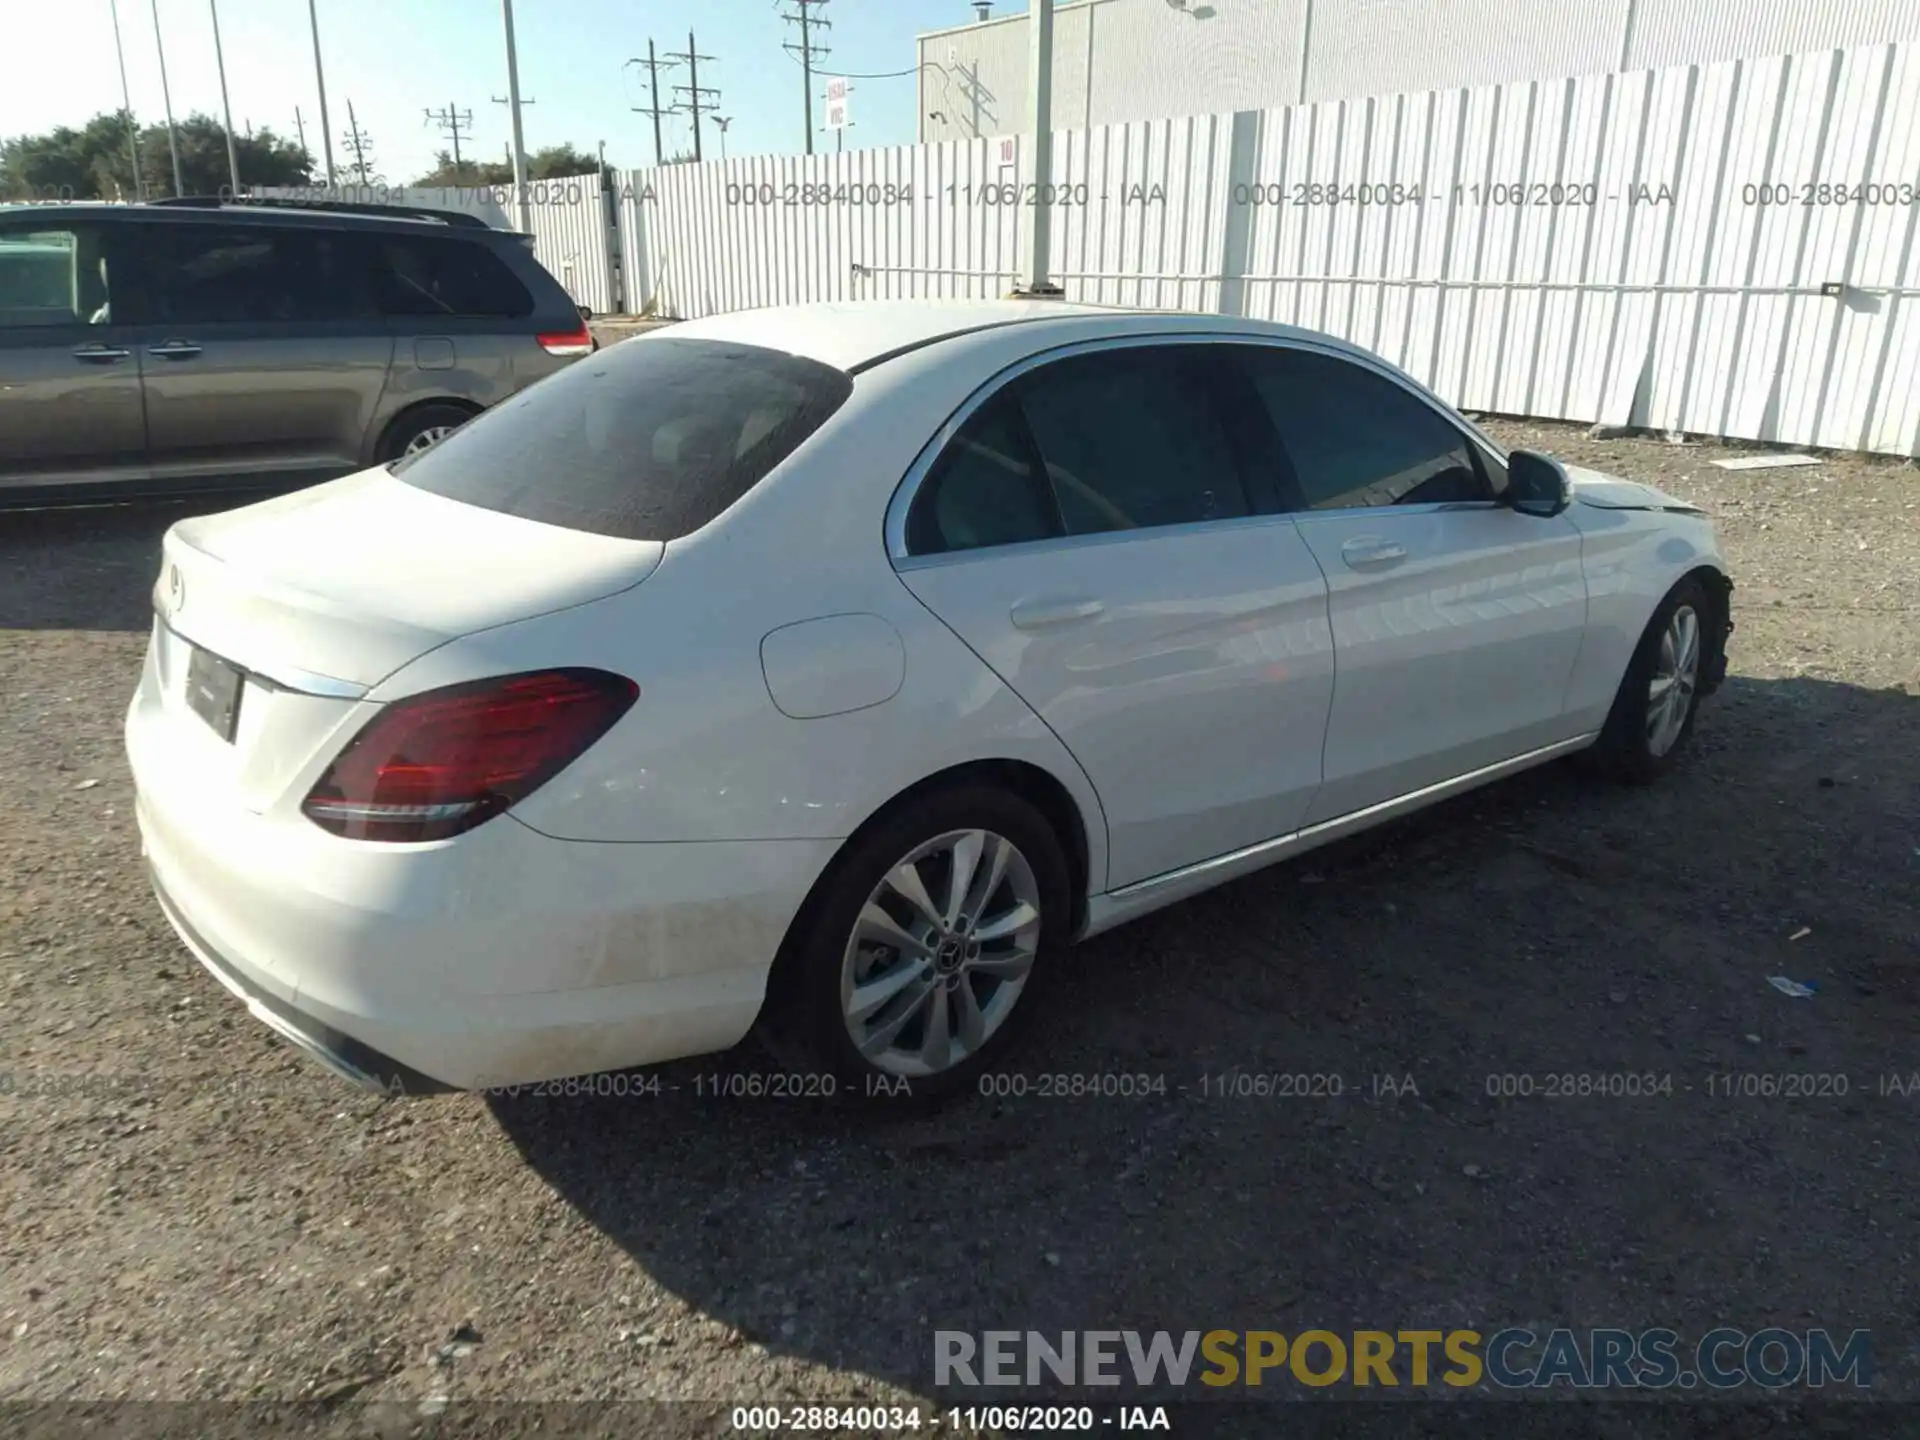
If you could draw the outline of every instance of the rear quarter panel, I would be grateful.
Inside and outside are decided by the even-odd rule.
[[[395,317],[388,321],[395,339],[391,371],[379,414],[369,429],[363,461],[372,464],[385,431],[401,413],[422,403],[451,400],[485,410],[572,363],[572,357],[551,356],[538,344],[537,335],[577,330],[582,320],[572,300],[525,246],[516,241],[496,240],[487,243],[528,291],[534,304],[530,314],[520,318]]]
[[[633,678],[642,689],[638,703],[605,740],[513,811],[522,822],[559,838],[612,841],[694,841],[844,838],[904,790],[945,769],[987,759],[1035,764],[1062,784],[1083,818],[1093,888],[1105,888],[1107,831],[1093,788],[1058,738],[957,638],[910,594],[887,559],[882,531],[887,499],[920,447],[962,396],[943,384],[925,390],[903,375],[862,377],[846,407],[751,495],[697,534],[669,543],[660,569],[632,594],[465,637],[403,668],[368,697],[378,700],[485,675],[556,665],[596,665]],[[782,627],[829,616],[870,616],[899,635],[905,670],[892,696],[846,713],[795,718],[776,706],[763,666],[762,642]]]

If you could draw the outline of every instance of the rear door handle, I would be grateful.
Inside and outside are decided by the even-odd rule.
[[[90,342],[76,347],[72,351],[73,356],[82,361],[92,363],[113,363],[129,358],[132,352],[128,349],[110,345],[100,342]]]
[[[202,354],[202,346],[190,341],[178,339],[170,339],[155,345],[149,346],[147,352],[149,356],[162,359],[179,360],[194,358]]]
[[[1010,618],[1015,628],[1031,631],[1093,618],[1104,612],[1102,601],[1088,597],[1054,597],[1020,601],[1010,608]]]
[[[1394,565],[1405,559],[1408,554],[1404,546],[1376,536],[1360,536],[1346,541],[1341,548],[1342,558],[1350,568],[1370,568]]]

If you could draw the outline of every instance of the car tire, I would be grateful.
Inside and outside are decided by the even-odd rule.
[[[1593,766],[1608,777],[1630,784],[1650,783],[1672,769],[1690,740],[1706,679],[1725,639],[1718,631],[1720,610],[1703,581],[1692,575],[1675,587],[1655,611],[1630,661],[1600,737],[1590,753]]]
[[[421,405],[400,415],[389,427],[380,444],[377,463],[390,463],[434,443],[472,418],[475,412],[458,404],[437,402]]]
[[[755,1034],[782,1064],[840,1098],[857,1102],[925,1102],[964,1092],[1009,1050],[1020,1025],[1034,1013],[1050,953],[1068,938],[1071,875],[1060,842],[1047,820],[1025,800],[992,785],[962,784],[914,796],[860,830],[822,876],[792,925],[774,967]],[[952,876],[970,858],[973,878],[953,919]],[[854,999],[861,987],[871,987],[867,1000]],[[928,1063],[941,1050],[945,1064]]]

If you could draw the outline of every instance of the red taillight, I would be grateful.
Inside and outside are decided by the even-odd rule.
[[[436,690],[393,703],[374,718],[327,769],[303,802],[303,813],[323,828],[347,838],[389,842],[429,841],[458,834],[507,809],[546,782],[603,736],[637,699],[640,688],[628,679],[591,669],[564,669],[496,678]]]
[[[588,354],[593,350],[594,340],[588,325],[583,320],[577,331],[539,334],[536,338],[541,347],[552,356],[571,357]]]

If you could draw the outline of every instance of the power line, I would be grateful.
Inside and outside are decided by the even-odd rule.
[[[904,70],[889,72],[853,72],[836,70],[832,73],[838,78],[862,78],[866,79],[885,78],[899,78],[916,75],[921,71],[929,68],[938,69],[943,68],[936,62],[922,62],[921,64]],[[820,48],[817,52],[823,55],[830,52]],[[793,63],[800,64],[800,60],[795,55]],[[822,3],[822,0],[813,0],[813,3]],[[815,21],[814,24],[822,24],[826,22]]]
[[[471,110],[459,111],[450,104],[446,108],[437,112],[427,108],[424,112],[427,121],[438,125],[442,133],[451,139],[455,181],[459,183],[464,177],[461,150],[461,138],[463,131],[470,135],[475,128]]]
[[[678,62],[678,57],[670,56],[664,59],[656,57],[654,42],[649,38],[647,59],[635,57],[625,61],[626,65],[644,65],[648,71],[652,105],[631,107],[635,112],[651,116],[657,165],[664,163],[661,127],[661,117],[672,110],[663,110],[660,104],[659,73],[662,68],[669,69]]]
[[[830,30],[831,22],[817,16],[828,0],[788,0],[796,9],[781,12],[781,18],[790,24],[798,24],[800,38],[799,43],[783,42],[783,49],[797,56],[803,70],[804,121],[805,128],[805,154],[814,154],[812,74],[815,60],[830,54],[830,48],[813,43],[812,33],[815,29]]]
[[[685,52],[670,52],[676,60],[684,60],[688,63],[690,84],[683,86],[673,86],[675,95],[685,95],[685,100],[676,100],[671,108],[674,113],[687,113],[691,116],[693,132],[693,157],[696,164],[702,160],[702,141],[700,125],[700,116],[703,106],[710,111],[718,105],[719,89],[712,87],[701,87],[698,83],[697,64],[702,59],[712,61],[715,57],[697,54],[693,32],[689,31],[689,50]]]

